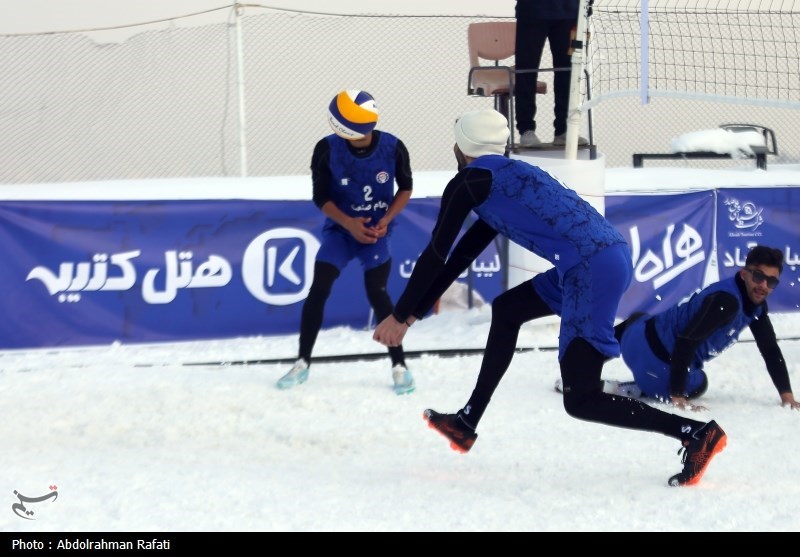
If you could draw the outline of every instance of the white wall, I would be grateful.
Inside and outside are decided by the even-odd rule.
[[[84,30],[147,23],[196,13],[209,12],[192,23],[202,25],[226,21],[233,2],[224,0],[0,0],[0,34],[40,33],[44,32]],[[434,2],[427,0],[405,0],[401,2],[379,2],[372,0],[268,0],[249,3],[269,8],[319,13],[354,14],[433,15],[463,15],[513,17],[515,0],[497,0],[493,2],[482,0],[449,0]],[[128,36],[119,30],[118,35]]]

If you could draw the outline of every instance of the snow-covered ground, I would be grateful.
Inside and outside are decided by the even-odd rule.
[[[711,380],[703,419],[716,419],[729,435],[728,447],[713,462],[699,486],[668,488],[667,478],[682,469],[676,441],[658,434],[627,431],[568,418],[552,385],[559,374],[555,355],[556,323],[524,327],[519,347],[541,349],[517,354],[481,424],[476,445],[466,456],[452,451],[445,440],[422,422],[425,407],[452,413],[466,402],[477,376],[481,356],[443,357],[428,355],[408,360],[419,387],[415,393],[399,397],[392,392],[388,358],[312,365],[309,382],[291,391],[279,391],[274,385],[288,365],[186,365],[196,362],[294,358],[297,340],[294,336],[137,347],[127,346],[0,354],[0,405],[7,413],[0,425],[3,503],[0,507],[1,532],[424,531],[797,531],[800,527],[800,472],[796,444],[800,413],[782,407],[755,345],[746,338],[706,366]],[[490,321],[490,306],[469,310],[453,309],[415,324],[406,337],[406,349],[483,347]],[[368,332],[336,328],[321,333],[315,355],[383,352]],[[781,341],[795,387],[799,385],[800,340]],[[800,337],[800,318],[794,314],[773,317],[781,339]],[[20,502],[14,491],[30,499],[50,494],[54,485],[59,496],[25,506],[36,513],[27,521],[11,508]],[[627,378],[627,371],[619,359],[606,364],[606,378]]]

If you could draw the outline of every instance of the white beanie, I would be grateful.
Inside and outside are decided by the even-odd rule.
[[[489,154],[504,154],[510,133],[507,118],[495,109],[487,109],[479,111],[468,112],[455,122],[455,140],[462,153],[466,156],[474,158]]]

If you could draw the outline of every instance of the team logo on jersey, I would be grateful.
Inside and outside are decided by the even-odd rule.
[[[381,184],[383,184],[389,181],[389,173],[385,171],[380,171],[376,176],[376,181]]]

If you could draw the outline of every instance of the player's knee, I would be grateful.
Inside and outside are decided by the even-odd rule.
[[[332,290],[332,283],[323,282],[319,283],[313,282],[310,288],[308,294],[307,299],[319,302],[323,302],[327,300]]]
[[[316,262],[314,270],[314,276],[309,291],[308,298],[325,301],[328,298],[332,290],[333,285],[340,274],[339,270],[334,266],[330,264],[322,262]]]
[[[393,305],[390,297],[385,288],[374,288],[367,290],[367,297],[371,306],[375,311],[377,318],[381,320],[390,314],[393,310]]]
[[[502,322],[516,326],[521,326],[522,323],[518,317],[519,315],[519,307],[513,296],[506,296],[501,294],[501,295],[494,299],[492,303],[492,320]]]
[[[564,385],[563,406],[568,415],[577,419],[588,419],[594,399],[602,393],[602,383],[600,382],[595,385],[590,384],[578,383],[571,386]]]
[[[586,419],[596,399],[601,396],[603,383],[601,377],[603,364],[605,357],[586,340],[580,337],[574,339],[567,348],[560,364],[564,395],[563,400],[564,408],[570,416],[580,419]]]
[[[381,301],[385,298],[389,298],[385,285],[367,285],[366,292],[367,296],[370,301]]]

